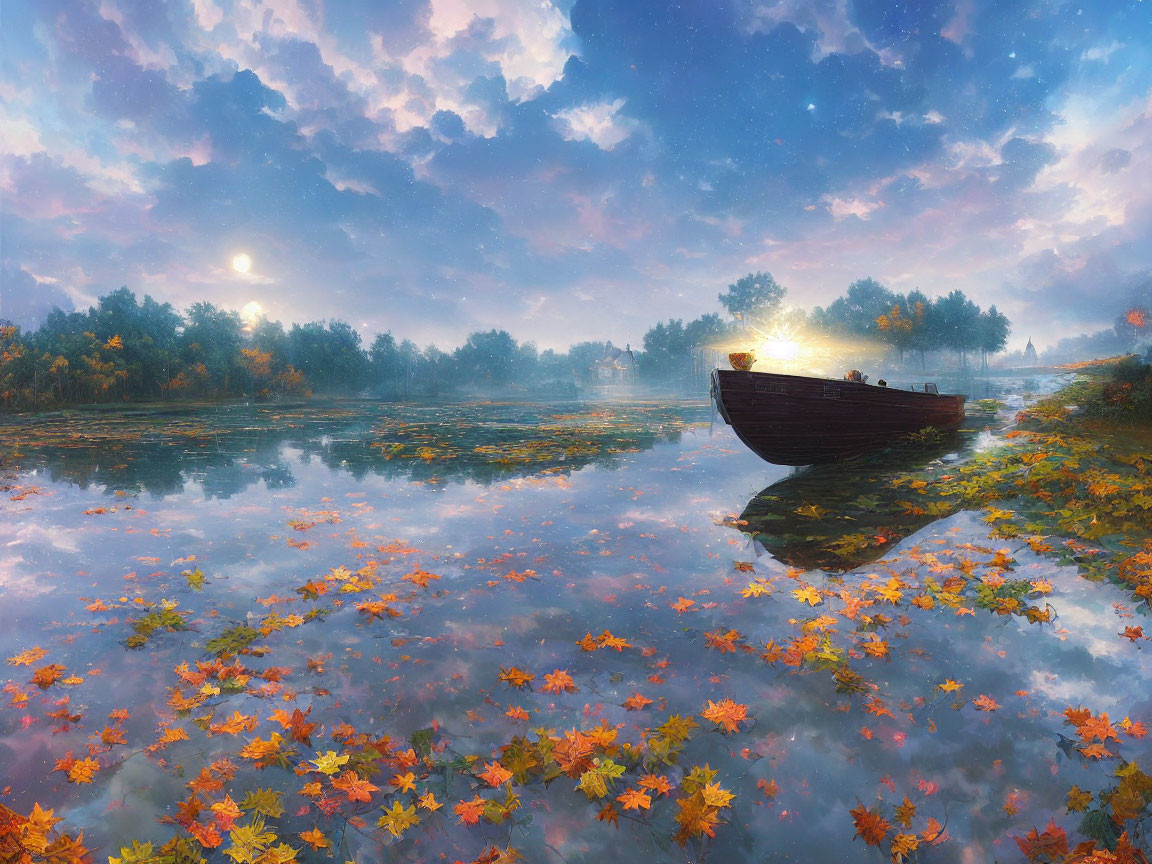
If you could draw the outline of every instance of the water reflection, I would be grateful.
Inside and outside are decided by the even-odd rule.
[[[1108,782],[1100,764],[1061,748],[1064,707],[1079,704],[1149,723],[1149,654],[1120,637],[1123,594],[1036,555],[1021,541],[991,541],[980,513],[961,513],[925,524],[872,515],[883,471],[907,464],[893,458],[789,475],[747,453],[728,429],[693,426],[699,406],[584,408],[520,405],[414,409],[400,420],[358,408],[219,416],[181,415],[130,433],[110,422],[99,440],[68,439],[75,429],[48,426],[20,444],[21,464],[0,501],[0,658],[37,645],[85,681],[41,691],[29,683],[31,669],[6,665],[8,684],[31,695],[24,708],[0,703],[0,774],[14,791],[4,802],[25,813],[38,800],[111,854],[131,837],[161,842],[173,833],[168,817],[204,764],[229,755],[241,768],[228,790],[236,802],[260,787],[283,792],[286,812],[270,822],[296,848],[298,833],[317,826],[340,845],[338,861],[475,860],[489,843],[512,844],[529,861],[841,861],[888,857],[853,840],[851,807],[916,803],[915,832],[937,818],[953,839],[919,853],[924,861],[1009,860],[1014,836],[1063,813],[1068,787],[1098,790]],[[692,765],[708,763],[737,798],[703,853],[670,843],[676,802],[655,800],[649,821],[604,823],[571,778],[529,784],[515,824],[461,826],[450,807],[477,794],[497,796],[473,777],[436,775],[434,792],[447,806],[396,841],[374,829],[386,792],[359,808],[368,828],[349,831],[297,791],[306,778],[294,768],[341,744],[330,736],[341,724],[401,741],[435,724],[445,753],[495,758],[499,746],[535,727],[592,729],[603,721],[629,744],[674,713],[697,718],[707,699],[747,704],[750,721],[732,736],[708,729],[692,739],[678,763],[658,768],[677,784]],[[866,636],[831,593],[816,608],[796,600],[788,563],[804,562],[814,530],[840,535],[892,531],[879,551],[911,587],[955,564],[981,575],[1002,546],[1014,561],[1012,577],[1052,581],[1056,624],[1042,626],[984,611],[959,616],[950,608],[887,604],[873,632],[891,645],[890,657],[866,655],[859,647]],[[169,707],[169,687],[195,692],[173,670],[210,659],[205,646],[235,624],[306,614],[324,604],[329,613],[268,633],[242,661],[253,670],[283,669],[284,691],[225,688],[189,714]],[[847,661],[869,682],[865,693],[842,690],[832,665],[769,665],[758,655],[767,641],[803,636],[823,615],[831,643],[857,653]],[[297,706],[322,727],[289,768],[255,768],[236,751],[283,729],[272,715]],[[68,750],[85,753],[113,710],[125,708],[127,746],[100,753],[95,783],[77,786],[52,769]],[[146,604],[168,599],[189,613],[188,630],[160,633],[140,651],[124,648],[140,598]],[[371,592],[308,600],[297,588],[334,570],[369,570],[379,582]],[[791,537],[762,555],[725,515],[751,497],[775,515],[754,532],[764,544]],[[859,586],[871,568],[848,569],[833,577],[810,571],[803,578],[830,592]],[[627,649],[584,651],[576,642],[606,629],[629,641]],[[354,604],[391,592],[401,616],[368,617]],[[237,712],[257,718],[257,728],[236,736],[205,732]],[[498,676],[512,664],[537,674],[536,689],[512,690]],[[157,755],[143,752],[165,724],[189,733]],[[543,692],[543,675],[567,669],[579,692]],[[1128,737],[1113,746],[1127,759],[1147,760],[1147,742]],[[717,651],[708,634],[739,631],[738,650]],[[417,568],[441,577],[422,589],[403,579]],[[997,700],[999,710],[980,713],[971,704],[982,693]],[[654,701],[637,712],[624,706],[635,691]],[[182,573],[195,565],[206,579],[197,591]],[[771,594],[744,593],[757,578],[771,584]],[[795,513],[808,505],[850,518]],[[83,718],[71,723],[51,715],[65,708]],[[869,711],[869,696],[882,699],[888,713]],[[961,457],[980,433],[952,445]],[[937,686],[950,678],[963,686],[951,695]],[[513,705],[530,714],[529,722],[507,716]],[[949,455],[918,453],[912,463]]]
[[[708,419],[707,405],[700,399],[677,402],[595,403],[486,402],[431,404],[365,402],[319,403],[288,410],[279,406],[160,407],[129,412],[78,411],[0,421],[0,434],[11,463],[26,470],[38,470],[54,481],[162,496],[181,492],[187,482],[199,484],[210,497],[227,498],[260,481],[271,489],[286,488],[296,483],[293,464],[313,459],[358,481],[369,475],[434,483],[471,481],[484,483],[544,472],[567,473],[591,464],[614,465],[623,453],[646,449],[661,441],[676,441],[687,424]]]
[[[942,379],[941,390],[964,392],[987,402],[969,404],[962,427],[916,442],[896,442],[886,450],[835,463],[799,468],[753,495],[732,525],[753,536],[758,549],[793,567],[837,572],[849,570],[882,558],[896,542],[938,519],[943,514],[904,505],[911,493],[891,485],[891,479],[898,474],[927,467],[944,468],[996,442],[995,432],[1008,429],[1027,392],[1030,398],[1054,390],[1064,378],[1049,377],[1023,379]]]

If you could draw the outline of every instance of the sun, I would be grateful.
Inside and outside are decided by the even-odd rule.
[[[235,271],[241,273],[246,273],[250,270],[252,261],[250,256],[245,253],[236,254],[232,259],[232,266]]]
[[[254,324],[259,320],[263,313],[263,309],[260,303],[256,301],[251,301],[244,306],[240,311],[240,315],[242,320],[245,324],[250,326]]]

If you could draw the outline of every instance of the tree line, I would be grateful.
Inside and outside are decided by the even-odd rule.
[[[871,277],[854,281],[844,294],[825,308],[817,307],[809,314],[797,309],[784,309],[783,302],[788,290],[767,273],[750,273],[733,283],[717,297],[729,317],[709,313],[685,324],[681,318],[659,323],[645,333],[640,367],[646,378],[667,380],[691,375],[694,351],[706,346],[755,341],[759,327],[783,317],[791,330],[807,330],[813,335],[856,337],[878,340],[890,346],[901,365],[907,353],[917,354],[922,369],[927,355],[942,352],[953,353],[961,366],[967,365],[970,357],[978,356],[984,366],[989,356],[1004,349],[1010,330],[1010,320],[993,305],[984,311],[958,290],[932,300],[919,290],[903,294],[891,291]]]
[[[264,318],[246,324],[237,313],[206,302],[195,302],[182,314],[172,306],[121,288],[104,296],[86,312],[54,310],[36,331],[23,334],[17,326],[0,322],[0,395],[5,410],[108,401],[239,397],[270,398],[318,393],[348,395],[367,392],[385,398],[446,395],[467,387],[570,393],[575,379],[619,351],[609,342],[581,342],[561,353],[518,342],[504,330],[475,332],[450,352],[381,333],[366,347],[350,324],[336,320],[284,325]],[[827,309],[783,311],[786,290],[769,273],[750,273],[717,297],[727,316],[710,312],[688,323],[675,319],[653,325],[643,337],[643,351],[633,355],[641,381],[652,383],[690,382],[699,374],[699,348],[749,339],[749,326],[787,314],[791,321],[825,333],[876,338],[889,344],[902,360],[907,353],[955,352],[962,364],[975,352],[983,359],[1004,347],[1010,325],[994,306],[984,312],[958,291],[931,300],[919,291],[898,295],[872,279],[857,280]]]
[[[270,398],[312,394],[353,395],[367,392],[385,398],[446,395],[462,387],[517,388],[571,392],[574,370],[580,372],[614,351],[610,341],[573,344],[567,353],[539,351],[532,342],[519,343],[504,330],[471,333],[462,346],[447,352],[381,332],[367,347],[349,323],[334,320],[285,326],[265,318],[246,324],[237,313],[206,302],[193,303],[182,315],[169,303],[161,303],[146,295],[141,302],[126,286],[102,297],[85,312],[53,311],[36,331],[24,334],[17,326],[0,321],[0,397],[5,410],[49,407],[55,405],[132,400],[166,400],[182,398]]]

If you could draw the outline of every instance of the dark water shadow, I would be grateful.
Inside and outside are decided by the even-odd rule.
[[[753,537],[759,547],[784,564],[806,570],[818,569],[830,572],[844,572],[878,560],[899,541],[947,514],[917,499],[910,488],[893,486],[895,476],[931,466],[943,467],[960,462],[973,451],[980,433],[1004,425],[994,413],[970,413],[962,427],[928,441],[902,442],[887,449],[834,463],[804,467],[761,490],[749,500],[740,515],[739,529]]]

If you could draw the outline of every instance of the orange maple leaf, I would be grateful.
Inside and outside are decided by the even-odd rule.
[[[648,810],[651,806],[651,796],[637,789],[629,789],[617,797],[616,800],[623,804],[623,810],[636,809]]]
[[[599,646],[590,632],[588,632],[581,640],[575,643],[579,647],[586,652],[593,652],[597,650]]]
[[[673,787],[667,776],[661,775],[652,775],[651,774],[641,776],[638,781],[638,785],[642,788],[648,789],[657,794],[668,797],[672,791]]]
[[[331,844],[326,835],[317,828],[314,828],[308,831],[299,833],[300,839],[315,850],[330,848]]]
[[[738,732],[738,723],[747,720],[747,705],[735,703],[732,699],[726,698],[717,704],[711,700],[707,700],[707,707],[701,712],[701,716],[724,727],[727,732]]]
[[[409,791],[413,791],[415,787],[415,776],[414,772],[408,772],[404,774],[397,774],[392,777],[390,784],[402,792]]]
[[[30,665],[46,656],[48,652],[38,646],[21,652],[9,658],[7,662],[12,665],[19,666],[26,666]]]
[[[497,762],[485,763],[485,771],[479,774],[479,777],[487,782],[489,786],[496,787],[500,786],[511,778],[514,774],[502,766],[498,760]]]
[[[66,670],[65,666],[58,664],[49,664],[35,671],[31,681],[42,689],[46,689],[54,684],[63,674]]]
[[[677,602],[669,604],[672,608],[680,614],[682,614],[687,611],[692,607],[696,605],[696,601],[688,598],[679,597]]]
[[[484,808],[487,802],[477,795],[470,801],[466,802],[462,800],[453,809],[459,819],[460,824],[473,825],[478,824],[480,818],[483,814]]]
[[[1098,759],[1111,758],[1114,754],[1101,744],[1097,743],[1078,748],[1081,753],[1085,756]]]
[[[597,639],[598,647],[603,648],[613,648],[619,652],[622,652],[624,648],[633,646],[623,638],[614,636],[607,628]]]
[[[498,679],[518,689],[522,689],[527,686],[535,679],[535,675],[524,670],[514,667],[505,667],[501,666],[501,670]]]
[[[371,803],[371,792],[378,791],[379,787],[361,778],[354,771],[344,771],[342,774],[332,780],[333,787],[345,792],[349,802],[358,801],[366,803]]]
[[[736,642],[741,638],[741,634],[735,630],[730,630],[723,633],[721,628],[713,632],[705,632],[704,635],[705,642],[708,647],[721,653],[736,653]]]
[[[619,813],[616,809],[613,803],[609,802],[599,811],[597,817],[598,821],[611,822],[615,827],[619,828]]]
[[[633,692],[635,693],[622,703],[626,710],[635,711],[643,710],[646,705],[651,704],[653,700],[642,695],[638,692]]]
[[[867,845],[874,845],[879,846],[891,828],[890,824],[884,819],[880,813],[867,809],[862,804],[850,811],[856,830],[856,835],[862,837]]]
[[[979,711],[996,711],[1000,706],[990,697],[982,694],[971,702]]]
[[[553,672],[545,674],[545,684],[541,689],[545,692],[553,693],[558,695],[562,693],[577,693],[578,689],[567,670],[560,670],[558,669]]]
[[[1041,834],[1034,828],[1022,838],[1018,837],[1014,838],[1022,852],[1029,861],[1034,861],[1043,856],[1051,860],[1063,860],[1069,851],[1065,832],[1050,819],[1045,831]]]

